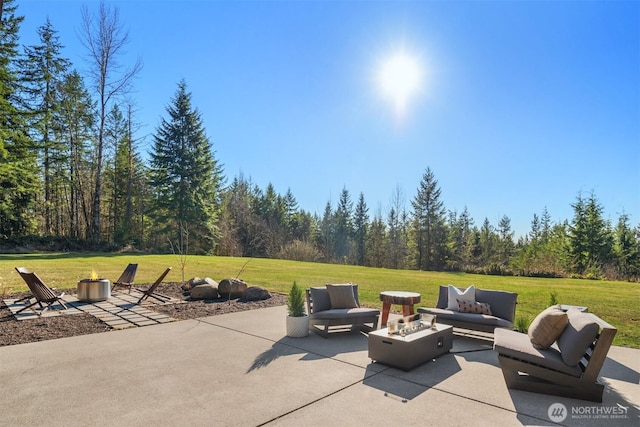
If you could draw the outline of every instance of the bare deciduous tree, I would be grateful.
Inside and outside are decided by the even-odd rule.
[[[118,60],[126,54],[125,47],[128,41],[128,31],[124,30],[120,23],[118,9],[107,7],[102,0],[97,17],[90,13],[85,5],[82,9],[82,41],[88,52],[88,61],[90,65],[89,74],[93,82],[98,98],[97,102],[99,119],[98,138],[96,150],[96,164],[95,189],[92,208],[92,221],[91,238],[96,241],[100,240],[101,228],[100,216],[101,208],[101,194],[103,159],[105,131],[105,122],[109,107],[114,98],[121,94],[126,94],[130,88],[134,78],[142,68],[142,64],[139,59],[127,70]]]

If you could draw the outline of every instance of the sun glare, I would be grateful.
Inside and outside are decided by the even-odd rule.
[[[416,59],[404,52],[399,52],[388,58],[383,62],[379,71],[379,81],[380,87],[386,97],[388,97],[394,104],[396,111],[399,115],[404,115],[409,101],[411,97],[417,94],[420,89],[422,81],[422,71],[420,65]]]

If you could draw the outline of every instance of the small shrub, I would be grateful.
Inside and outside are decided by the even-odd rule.
[[[305,315],[304,301],[304,297],[302,288],[298,287],[295,280],[288,295],[287,307],[289,316],[294,317],[300,317]]]
[[[522,316],[518,316],[515,321],[514,328],[517,331],[523,333],[527,333],[530,322],[528,318]]]
[[[551,292],[550,293],[549,306],[553,306],[558,304],[559,303],[557,297],[557,292],[553,291]]]

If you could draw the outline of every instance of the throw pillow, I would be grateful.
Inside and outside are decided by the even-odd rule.
[[[555,305],[549,307],[535,317],[528,329],[528,336],[535,349],[547,349],[555,342],[562,333],[567,325],[568,321],[567,313],[560,309],[559,305]]]
[[[331,309],[331,304],[328,292],[326,287],[311,287],[310,290],[311,298],[313,303],[312,310],[314,313]]]
[[[472,302],[460,299],[457,299],[458,304],[459,308],[459,312],[464,313],[470,313],[481,314],[492,315],[489,303]]]
[[[341,309],[358,308],[355,298],[352,284],[341,285],[337,285],[327,284],[326,286],[328,291],[332,309]]]
[[[587,313],[583,313],[576,308],[572,308],[567,311],[568,323],[565,329],[557,340],[558,347],[561,353],[563,361],[570,366],[574,366],[578,364],[586,352],[587,348],[593,343],[599,331],[599,326]]]
[[[469,286],[465,291],[461,290],[452,285],[448,285],[448,301],[447,310],[459,311],[458,301],[456,300],[461,299],[466,301],[475,302],[475,289],[474,285]]]

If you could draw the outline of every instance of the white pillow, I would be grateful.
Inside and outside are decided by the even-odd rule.
[[[459,299],[475,303],[475,289],[474,285],[470,285],[464,292],[452,285],[448,285],[448,303],[447,310],[459,311],[459,308],[457,300]]]

